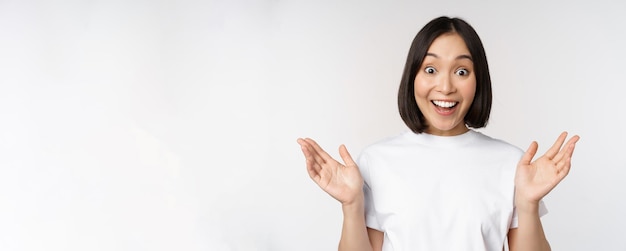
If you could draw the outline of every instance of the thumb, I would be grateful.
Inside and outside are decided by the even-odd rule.
[[[356,164],[352,158],[344,144],[340,145],[339,150],[340,155],[346,166],[356,166]]]
[[[538,145],[536,141],[533,141],[523,156],[520,161],[521,164],[529,165],[531,162],[537,151],[538,147]]]

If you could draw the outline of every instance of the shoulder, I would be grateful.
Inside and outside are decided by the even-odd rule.
[[[524,151],[518,147],[512,144],[501,139],[496,138],[489,136],[477,131],[472,131],[476,136],[476,146],[483,148],[495,154],[500,154],[507,155],[515,157],[520,157],[523,155]]]
[[[411,145],[408,139],[409,133],[407,132],[403,132],[384,138],[364,147],[360,153],[357,159],[357,164],[361,170],[362,174],[366,177],[369,173],[370,166],[374,163],[378,163],[382,160],[394,159],[393,155],[394,156],[401,155],[407,148],[406,146]]]
[[[405,131],[382,139],[381,139],[367,146],[362,150],[361,155],[366,155],[375,154],[393,149],[402,148],[410,144],[409,139],[411,132]]]

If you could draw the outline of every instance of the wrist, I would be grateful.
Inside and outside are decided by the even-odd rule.
[[[520,214],[539,214],[539,206],[540,202],[538,201],[519,201],[521,202],[516,202],[516,209],[519,215]]]
[[[364,197],[362,193],[361,192],[354,200],[347,202],[343,202],[342,205],[342,209],[344,213],[353,212],[363,212],[364,210]]]

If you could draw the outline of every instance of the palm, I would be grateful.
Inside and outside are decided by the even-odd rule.
[[[341,203],[350,203],[354,201],[362,191],[363,181],[357,166],[344,146],[340,146],[340,154],[345,164],[344,165],[334,159],[323,150],[316,142],[311,139],[298,139],[298,143],[300,144],[306,159],[307,169],[310,177],[326,192]]]
[[[522,203],[526,202],[535,203],[539,201],[553,189],[560,181],[564,179],[570,170],[571,162],[571,157],[573,153],[575,144],[580,137],[577,136],[572,137],[563,148],[561,148],[568,134],[564,132],[559,137],[551,148],[542,156],[531,162],[537,150],[538,146],[536,142],[533,142],[518,164],[515,182],[516,186],[516,203]]]

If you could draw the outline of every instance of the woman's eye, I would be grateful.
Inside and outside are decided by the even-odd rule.
[[[465,69],[460,69],[456,71],[456,74],[460,76],[465,76],[469,74],[469,71]]]
[[[428,74],[432,74],[436,73],[436,69],[433,67],[427,67],[423,70]]]

